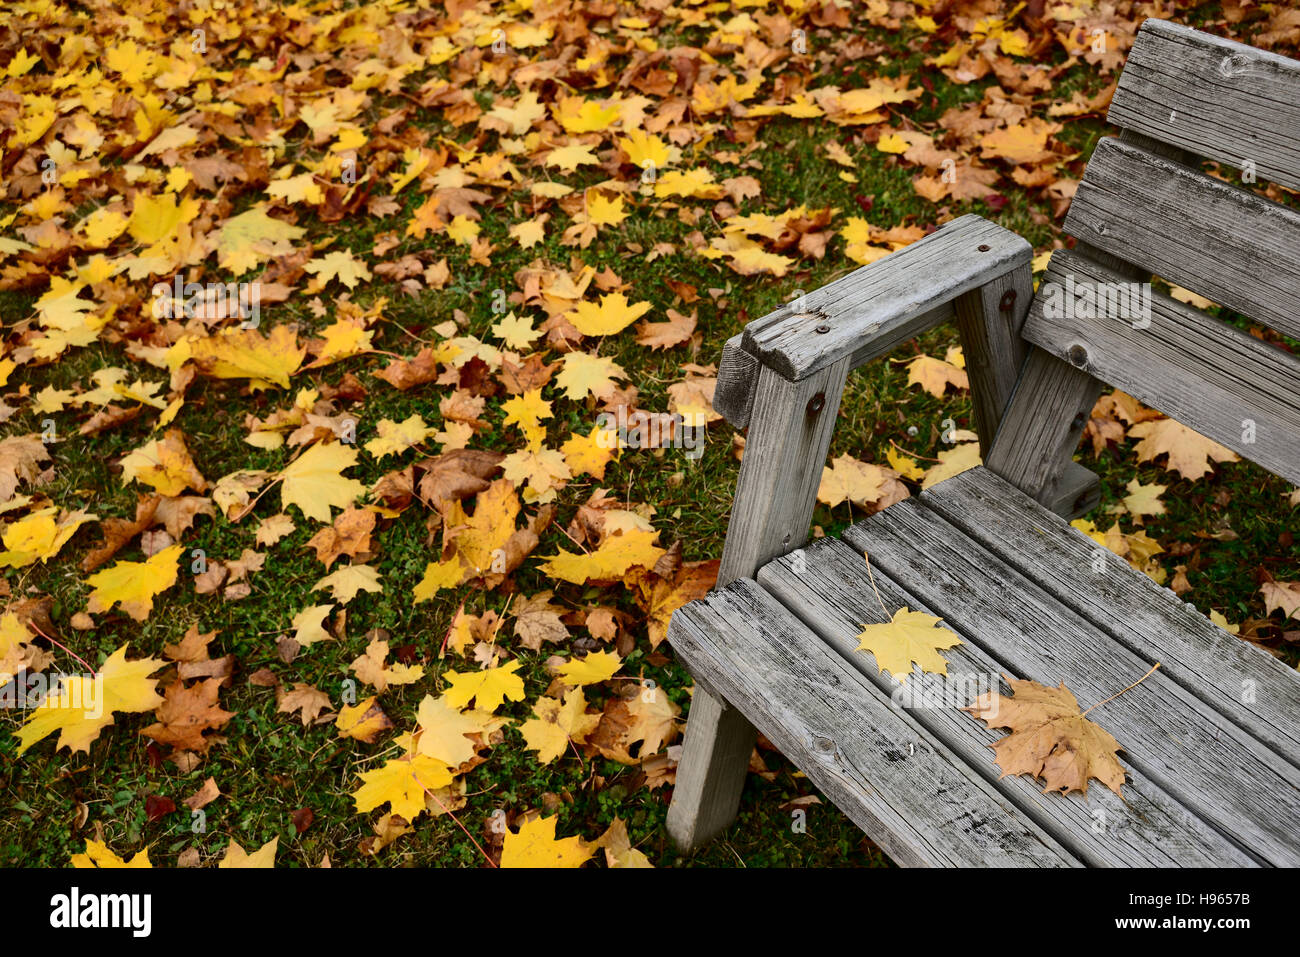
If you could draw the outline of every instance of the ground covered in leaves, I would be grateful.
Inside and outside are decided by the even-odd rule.
[[[1165,16],[1295,56],[1300,14],[1271,4],[861,2],[605,0],[176,3],[14,0],[0,9],[0,422],[0,681],[11,675],[0,720],[0,861],[12,864],[303,865],[680,864],[662,830],[692,685],[663,640],[671,612],[712,585],[743,442],[710,407],[721,344],[746,322],[969,211],[993,218],[1050,252],[1135,32],[1145,16]],[[1079,456],[1106,479],[1104,505],[1080,527],[1240,635],[1294,661],[1299,603],[1294,489],[1118,392],[1099,402]],[[943,328],[851,380],[814,521],[827,533],[979,461],[956,332]],[[884,863],[882,855],[762,741],[735,830],[694,860],[713,865]],[[19,683],[36,691],[68,675],[43,709],[24,708]]]

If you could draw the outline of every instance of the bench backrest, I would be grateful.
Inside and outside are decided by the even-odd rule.
[[[1153,274],[1290,337],[1300,339],[1300,211],[1260,196],[1254,191],[1269,182],[1300,190],[1300,62],[1160,20],[1147,20],[1138,34],[1111,105],[1108,119],[1123,132],[1098,144],[1064,223],[1077,248],[1055,252],[1023,326],[1024,339],[1091,377],[1107,382],[1292,482],[1300,485],[1300,358],[1252,336],[1201,309],[1150,290],[1145,284]],[[1218,161],[1230,182],[1201,173],[1201,158]]]

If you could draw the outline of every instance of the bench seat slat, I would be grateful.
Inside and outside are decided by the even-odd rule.
[[[1069,362],[1075,345],[1085,349],[1084,371],[1119,388],[1294,483],[1300,484],[1300,359],[1161,293],[1152,292],[1150,322],[1135,326],[1136,316],[1079,317],[1048,308],[1044,290],[1053,282],[1063,290],[1068,276],[1078,289],[1084,284],[1094,289],[1125,281],[1120,275],[1076,253],[1058,249],[1054,254],[1022,330],[1026,340]],[[1253,421],[1255,427],[1246,433],[1242,424]]]
[[[668,638],[678,656],[708,686],[740,710],[842,810],[898,863],[914,866],[1081,866],[1078,861],[911,719],[893,710],[885,697],[751,579],[742,579],[678,610],[671,620]]]
[[[970,703],[977,691],[961,679],[979,677],[978,692],[1000,686],[998,675],[1006,670],[976,645],[967,642],[942,652],[948,660],[947,676],[911,674],[907,685],[922,707],[907,707],[906,712],[995,785],[1015,804],[1090,866],[1139,867],[1225,866],[1258,866],[1254,859],[1175,800],[1137,769],[1129,766],[1123,799],[1094,781],[1087,795],[1043,795],[1041,785],[1026,776],[1002,776],[989,745],[1003,735],[957,709]],[[863,556],[838,539],[829,538],[765,565],[757,580],[886,695],[902,688],[889,674],[880,672],[873,656],[856,650],[861,625],[888,620],[876,596],[877,590],[890,614],[903,605],[924,612],[927,606],[879,570],[870,579]],[[963,700],[952,700],[955,693],[963,693]]]
[[[1037,585],[1098,627],[1113,629],[1117,639],[1145,660],[1162,662],[1161,671],[1231,722],[1242,727],[1300,768],[1300,674],[1266,652],[1225,632],[1167,588],[1161,587],[1036,503],[1008,493],[1008,484],[981,466],[962,473],[923,492],[920,500],[991,552],[1032,578]]]
[[[916,500],[907,500],[882,511],[844,533],[846,542],[869,553],[872,561],[914,593],[964,637],[1026,677],[1054,686],[1062,679],[1086,708],[1142,677],[1154,662],[1139,656],[1041,589],[1038,585]],[[1130,762],[1223,833],[1232,835],[1265,861],[1280,866],[1300,866],[1300,840],[1293,823],[1300,818],[1300,770],[1203,703],[1158,670],[1147,679],[1105,705],[1093,716],[1124,745]],[[1019,500],[1025,497],[1008,486],[1008,497]]]

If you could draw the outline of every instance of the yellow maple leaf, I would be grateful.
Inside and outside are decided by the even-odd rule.
[[[392,812],[411,822],[426,810],[426,793],[450,785],[454,779],[446,763],[425,755],[415,754],[388,760],[382,767],[360,774],[362,784],[352,795],[358,813],[367,813],[387,802]]]
[[[532,717],[518,726],[528,749],[536,751],[539,763],[548,764],[567,751],[570,741],[581,745],[600,722],[601,714],[586,714],[586,701],[581,687],[574,687],[564,695],[563,702],[555,698],[541,697],[534,704]]]
[[[458,556],[453,555],[449,560],[428,563],[421,580],[413,589],[413,597],[416,604],[429,600],[440,591],[456,587],[464,581],[467,570]]]
[[[615,389],[615,379],[626,379],[626,374],[623,368],[608,357],[595,356],[588,353],[575,351],[565,354],[563,367],[554,380],[567,398],[581,400],[591,393],[598,398],[608,395]]]
[[[620,534],[610,536],[595,550],[587,554],[577,555],[561,551],[540,566],[541,571],[555,578],[577,584],[583,584],[591,580],[607,580],[620,579],[634,566],[651,568],[666,551],[653,543],[657,533],[634,529],[628,529]]]
[[[628,132],[626,136],[619,139],[617,143],[632,164],[643,169],[648,168],[663,170],[672,160],[677,148],[671,147],[660,138],[641,129],[636,129]]]
[[[144,562],[119,561],[112,566],[87,578],[85,583],[93,589],[86,609],[93,614],[108,610],[120,602],[121,610],[137,621],[144,621],[152,610],[154,597],[174,585],[177,580],[179,561],[183,546],[175,544],[151,556]]]
[[[71,855],[70,864],[73,868],[84,869],[121,869],[125,868],[136,869],[152,868],[146,848],[138,852],[127,861],[117,855],[103,843],[87,838],[85,853]]]
[[[282,510],[296,504],[305,517],[324,522],[331,522],[331,507],[346,508],[366,489],[361,482],[341,475],[342,471],[357,464],[358,454],[356,449],[339,442],[314,445],[279,473],[282,483],[281,490]]]
[[[652,306],[649,302],[630,303],[622,293],[615,292],[604,296],[599,305],[589,301],[580,301],[566,317],[571,324],[585,335],[596,336],[610,335],[621,331],[651,310]]]
[[[576,837],[557,839],[555,834],[558,817],[548,817],[522,823],[517,834],[507,831],[503,843],[500,866],[504,868],[578,868],[591,857],[595,850]]]
[[[617,436],[613,431],[596,427],[586,437],[574,431],[560,448],[571,475],[587,473],[599,480],[603,480],[606,467],[611,459],[618,456],[619,452]]]
[[[380,460],[389,455],[400,454],[423,442],[436,431],[428,426],[420,415],[413,414],[399,424],[388,419],[379,420],[376,427],[378,437],[367,442],[364,447],[371,455]]]
[[[522,664],[517,659],[498,666],[471,672],[448,672],[444,676],[450,685],[443,696],[448,703],[457,707],[464,707],[473,699],[477,709],[492,713],[506,700],[517,701],[524,698],[524,687],[522,678],[515,673]]]
[[[497,338],[503,340],[508,348],[520,350],[528,349],[531,343],[537,339],[541,333],[533,327],[532,320],[525,316],[516,317],[514,313],[510,312],[501,320],[492,326],[492,334]]]
[[[332,324],[321,331],[323,343],[311,367],[320,367],[340,360],[371,351],[373,333],[366,329],[362,323],[346,318],[340,317]]]
[[[552,412],[550,403],[542,399],[542,390],[539,386],[512,398],[502,404],[502,409],[506,414],[502,425],[517,424],[524,435],[528,449],[535,451],[539,449],[546,436],[546,429],[539,424],[545,420],[551,418]]]
[[[1020,165],[1033,165],[1054,158],[1056,154],[1047,149],[1048,137],[1061,129],[1060,125],[1049,122],[1038,117],[1031,116],[1023,122],[1014,126],[1007,126],[984,135],[980,141],[981,154],[985,159],[998,158]]]
[[[306,229],[268,216],[266,204],[260,204],[224,221],[217,236],[218,261],[221,268],[234,276],[238,276],[275,257],[290,254],[293,250],[293,242],[305,235]]]
[[[136,195],[133,210],[128,223],[128,233],[137,241],[147,246],[151,246],[175,236],[180,227],[194,219],[203,204],[197,199],[186,199],[178,204],[176,193],[165,193],[157,198],[142,193]]]
[[[580,166],[597,164],[598,160],[590,147],[582,144],[573,144],[553,149],[544,159],[545,166],[558,168],[567,173],[571,173]]]
[[[483,720],[487,715],[479,709],[467,711],[450,701],[446,695],[438,696],[426,695],[418,708],[415,748],[418,753],[455,767],[473,759],[476,753],[474,743],[465,735],[481,735],[497,722]]]
[[[369,281],[373,276],[363,260],[358,260],[350,250],[335,250],[318,259],[311,260],[302,267],[305,271],[316,276],[313,286],[318,289],[323,287],[332,279],[336,279],[350,290],[362,281]]]
[[[20,755],[56,730],[60,732],[56,750],[67,747],[74,753],[86,751],[104,728],[114,723],[116,713],[139,713],[153,710],[165,700],[156,691],[157,680],[147,677],[167,665],[163,659],[148,658],[126,661],[128,645],[124,644],[111,654],[95,675],[63,675],[57,692],[52,692],[17,732]]]
[[[96,519],[96,515],[79,511],[68,513],[52,507],[33,512],[21,519],[6,526],[3,533],[3,541],[6,551],[0,553],[0,567],[24,567],[38,561],[44,562],[55,556],[83,524]]]
[[[210,337],[187,337],[178,341],[166,354],[166,362],[173,372],[187,361],[193,361],[202,373],[218,378],[249,378],[256,387],[268,387],[272,384],[288,389],[291,376],[298,370],[306,353],[305,347],[297,345],[295,332],[287,325],[278,325],[265,337],[253,329],[225,329]]]
[[[253,853],[246,852],[242,846],[232,839],[228,845],[225,856],[218,864],[218,869],[245,868],[273,868],[278,844],[278,835]]]
[[[383,589],[379,581],[379,573],[371,566],[362,564],[344,566],[322,579],[312,587],[312,591],[329,589],[334,600],[346,605],[361,591],[382,593]]]
[[[876,147],[879,151],[888,153],[899,154],[904,153],[911,148],[911,144],[905,139],[895,133],[891,133],[881,137],[877,142]]]
[[[467,515],[459,501],[446,504],[444,527],[457,530],[454,538],[455,554],[475,577],[491,573],[504,557],[504,547],[515,531],[515,521],[521,508],[518,496],[512,483],[504,478],[494,482],[476,497],[474,515]]]
[[[179,495],[188,488],[200,493],[206,489],[207,483],[192,459],[185,442],[183,433],[177,429],[169,429],[161,439],[151,441],[130,453],[121,460],[124,482],[137,481],[152,487],[164,496],[171,497]]]
[[[518,223],[511,226],[508,231],[510,236],[518,241],[522,248],[527,249],[545,240],[545,224],[549,217],[549,214],[542,214],[534,219]]]
[[[576,687],[602,682],[612,677],[621,667],[622,661],[617,654],[602,651],[589,654],[584,659],[572,659],[566,662],[557,669],[556,673],[566,684]]]
[[[919,385],[928,393],[938,398],[943,397],[949,384],[960,390],[969,388],[969,380],[966,372],[954,364],[926,355],[919,355],[908,362],[908,385]]]
[[[927,470],[922,481],[922,488],[927,489],[944,480],[981,464],[980,447],[978,442],[968,442],[940,452],[938,456],[939,463]]]
[[[1127,434],[1141,439],[1135,448],[1139,462],[1153,461],[1162,456],[1167,456],[1166,470],[1176,472],[1187,479],[1196,480],[1212,471],[1211,460],[1218,463],[1239,461],[1239,456],[1229,449],[1170,418],[1162,418],[1157,420],[1140,422],[1130,427]]]
[[[938,653],[938,649],[947,649],[963,643],[955,633],[947,629],[935,627],[943,620],[930,615],[910,610],[904,605],[894,613],[890,622],[866,625],[858,635],[859,643],[857,650],[870,652],[875,656],[880,672],[888,671],[898,681],[905,683],[916,662],[924,672],[947,675],[947,660]]]
[[[817,500],[833,508],[846,500],[864,506],[874,503],[884,494],[886,480],[891,478],[889,471],[877,465],[862,462],[846,454],[836,458],[829,469],[824,466],[817,494]]]
[[[299,612],[293,617],[291,625],[295,630],[293,638],[300,646],[307,647],[318,641],[333,639],[324,626],[324,621],[335,606],[331,604],[323,604],[309,607]]]

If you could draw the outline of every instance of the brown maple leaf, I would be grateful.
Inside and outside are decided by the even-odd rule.
[[[490,483],[487,478],[496,471],[504,455],[486,450],[456,449],[416,464],[424,473],[419,484],[419,494],[426,503],[441,510],[445,503],[462,499],[487,489]]]
[[[177,749],[205,753],[216,738],[205,736],[204,732],[221,729],[235,714],[221,709],[216,701],[223,680],[211,678],[187,686],[179,680],[168,687],[163,702],[155,711],[158,722],[144,729],[141,733],[162,744],[169,744]]]
[[[1077,789],[1086,795],[1089,779],[1096,778],[1120,796],[1126,772],[1115,755],[1123,746],[1104,729],[1086,718],[1074,696],[1062,682],[1056,689],[1034,681],[1007,678],[1015,697],[988,692],[978,697],[965,711],[985,721],[989,728],[1009,728],[1012,733],[991,744],[1003,776],[1026,774],[1043,778],[1045,792],[1054,791],[1064,794]]]
[[[317,557],[327,569],[341,555],[346,555],[363,563],[371,554],[371,533],[375,527],[377,515],[373,510],[366,508],[350,508],[339,514],[332,526],[323,528],[306,543],[316,550]]]

